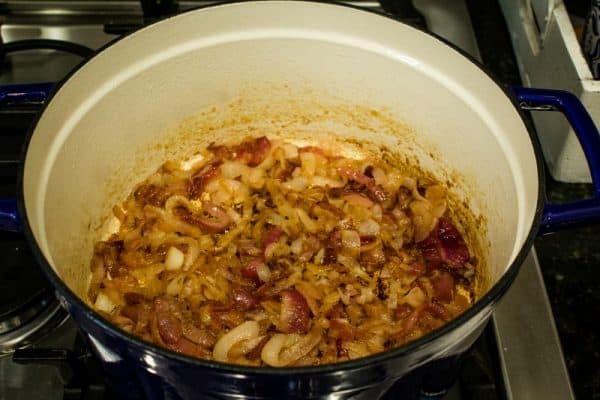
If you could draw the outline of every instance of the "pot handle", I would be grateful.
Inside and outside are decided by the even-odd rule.
[[[27,105],[38,105],[44,103],[49,96],[55,85],[54,83],[48,82],[44,83],[20,84],[0,85],[0,106]],[[22,231],[21,221],[18,212],[15,198],[0,198],[0,231],[18,232]]]
[[[21,232],[22,228],[21,221],[18,213],[16,201],[17,200],[9,198],[7,199],[0,199],[0,231],[17,232]]]
[[[12,105],[41,104],[46,101],[55,85],[54,83],[47,82],[45,83],[21,84],[0,85],[0,106]]]
[[[40,104],[45,102],[54,86],[54,83],[35,83],[31,84],[13,84],[0,86],[0,106],[25,105]],[[21,221],[18,212],[15,198],[0,198],[0,231],[18,232],[22,231]]]
[[[591,118],[577,97],[568,92],[556,90],[513,87],[513,91],[518,101],[521,109],[533,111],[559,111],[563,113],[571,125],[581,144],[589,166],[594,188],[594,198],[582,200],[561,204],[553,204],[546,201],[539,233],[549,233],[560,229],[579,225],[584,222],[588,223],[592,220],[600,219],[600,136]],[[8,85],[0,86],[0,104],[14,104],[41,103],[47,98],[54,85],[50,83],[38,83],[40,84]],[[15,199],[0,199],[0,230],[18,232],[22,230]]]
[[[600,219],[600,136],[592,119],[578,98],[571,93],[558,90],[525,88],[521,87],[512,87],[521,109],[533,111],[558,111],[564,114],[576,135],[584,152],[591,174],[594,190],[594,198],[581,200],[560,204],[554,204],[546,201],[543,212],[540,233],[545,234],[564,228],[577,226],[591,221]]]

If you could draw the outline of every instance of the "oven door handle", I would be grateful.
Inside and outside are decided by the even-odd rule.
[[[551,203],[546,197],[540,229],[540,234],[548,233],[569,227],[574,227],[600,220],[600,136],[595,124],[583,105],[577,97],[571,93],[559,90],[512,87],[521,109],[533,111],[559,111],[566,117],[578,139],[585,155],[592,179],[594,190],[593,198],[559,204]]]

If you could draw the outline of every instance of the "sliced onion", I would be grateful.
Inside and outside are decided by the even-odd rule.
[[[185,161],[181,162],[180,169],[186,171],[194,169],[198,169],[201,168],[205,159],[205,156],[201,154],[196,154]]]
[[[349,305],[351,301],[351,297],[346,291],[342,291],[339,287],[338,289],[339,295],[341,300],[344,305]]]
[[[220,204],[224,203],[231,204],[231,203],[238,204],[244,201],[249,196],[247,186],[239,181],[234,179],[226,179],[213,179],[205,186],[205,191],[210,194],[210,199],[213,203]]]
[[[284,362],[287,365],[291,364],[307,354],[319,343],[321,339],[321,335],[316,328],[311,331],[311,332],[306,335],[301,336],[299,339],[295,339],[293,344],[287,348],[282,351],[280,355],[280,360]]]
[[[202,235],[198,240],[199,247],[201,250],[208,251],[213,249],[215,245],[214,241],[210,235]]]
[[[259,265],[264,263],[264,261],[261,256],[261,258],[256,258],[252,260],[243,267],[241,272],[243,276],[250,279],[255,280],[258,278],[257,272],[257,268]]]
[[[237,225],[241,222],[242,218],[242,217],[238,212],[231,208],[227,208],[225,211],[232,222],[236,225]]]
[[[305,333],[307,330],[310,323],[310,309],[306,299],[297,289],[287,289],[281,292],[281,297],[280,324],[279,329],[286,333]]]
[[[424,200],[417,200],[410,203],[409,207],[413,217],[412,218],[415,230],[414,237],[415,242],[419,243],[425,239],[436,226],[437,220],[433,214],[432,214],[430,201]]]
[[[360,207],[369,208],[375,203],[368,198],[360,194],[353,193],[351,194],[345,195],[343,198],[349,203],[356,206]]]
[[[283,230],[277,227],[276,227],[269,230],[264,234],[263,241],[263,245],[265,248],[273,244],[277,244],[280,240],[284,234]]]
[[[214,202],[215,201],[215,197],[218,192],[222,192],[223,190],[223,179],[219,177],[220,178],[214,179],[212,179],[205,184],[204,189],[205,192],[211,193],[211,198]]]
[[[314,257],[314,262],[319,265],[323,264],[324,254],[325,256],[325,250],[324,248],[320,248]]]
[[[187,251],[185,255],[184,265],[184,270],[188,270],[191,266],[197,259],[200,253],[200,249],[198,241],[192,239],[184,242],[188,244]]]
[[[384,279],[391,278],[391,272],[388,264],[384,264],[383,268],[381,269],[380,278]]]
[[[265,345],[261,352],[261,358],[267,365],[278,367],[285,366],[281,360],[279,356],[287,340],[289,340],[288,335],[278,333],[273,335]]]
[[[183,288],[185,278],[185,274],[182,274],[178,275],[172,280],[169,283],[166,288],[166,293],[169,295],[176,296],[180,294]]]
[[[302,252],[303,238],[301,237],[299,237],[292,242],[290,246],[290,250],[295,254],[298,255]]]
[[[444,187],[440,185],[435,185],[427,188],[426,191],[425,196],[431,204],[432,214],[438,219],[444,215],[447,207],[445,196],[446,196],[446,191]]]
[[[360,288],[361,291],[360,295],[355,298],[357,299],[355,299],[357,303],[362,305],[363,304],[369,303],[375,299],[375,296],[371,288],[363,287]]]
[[[223,185],[226,189],[233,203],[238,204],[243,202],[249,197],[249,193],[248,188],[246,185],[239,181],[234,179],[227,179],[223,181]]]
[[[208,330],[199,328],[190,323],[184,323],[182,327],[182,333],[185,338],[208,349],[212,347],[215,343],[215,338],[213,334]]]
[[[271,213],[267,218],[267,222],[272,225],[275,226],[281,227],[285,225],[286,221],[285,217],[275,213]]]
[[[387,176],[384,170],[380,168],[374,168],[372,172],[373,177],[375,180],[376,184],[384,186],[386,186],[388,182]]]
[[[367,272],[363,270],[358,262],[352,257],[347,256],[342,254],[337,254],[337,261],[344,266],[358,277],[366,281],[367,282],[371,282],[371,277]]]
[[[403,247],[404,241],[402,238],[396,238],[390,242],[390,246],[395,250],[400,252],[401,251]]]
[[[301,167],[303,172],[305,176],[311,177],[315,175],[317,161],[316,160],[316,155],[311,152],[300,152]]]
[[[234,179],[247,174],[250,168],[241,162],[237,161],[225,161],[221,166],[221,172],[222,176],[228,179]]]
[[[375,221],[371,219],[367,219],[365,220],[359,224],[357,228],[359,233],[364,236],[378,236],[380,231],[380,227],[378,223]]]
[[[378,221],[381,221],[383,216],[383,214],[381,206],[379,204],[375,204],[372,208],[371,210],[373,218]]]
[[[387,308],[392,309],[396,309],[398,305],[399,282],[391,282],[390,285],[389,293],[388,297],[386,301]]]
[[[308,184],[308,180],[303,176],[299,176],[291,179],[283,183],[282,185],[285,189],[295,191],[300,191],[305,190]]]
[[[410,305],[415,309],[420,307],[426,300],[426,296],[422,289],[418,287],[414,287],[403,297],[402,302]]]
[[[341,242],[344,249],[348,253],[352,255],[357,255],[360,251],[361,241],[358,232],[351,230],[342,230],[340,234],[341,234]]]
[[[271,272],[269,268],[266,264],[262,263],[256,266],[256,272],[258,276],[258,277],[262,282],[266,282],[270,279],[271,275]]]
[[[298,157],[298,149],[295,145],[289,144],[284,144],[282,147],[283,150],[285,155],[285,158],[290,159],[292,159]]]
[[[111,313],[116,307],[116,303],[115,305],[106,294],[102,292],[99,292],[96,298],[95,304],[94,305],[96,309],[109,313]]]
[[[204,230],[213,233],[219,233],[226,229],[230,222],[230,219],[226,212],[220,207],[214,204],[206,201],[203,205],[203,210],[211,217],[203,217],[197,218],[198,225]]]
[[[261,343],[266,337],[266,335],[262,335],[255,338],[240,342],[238,347],[237,345],[235,349],[229,353],[238,353],[236,354],[232,354],[233,358],[244,356]]]
[[[166,200],[164,208],[168,213],[173,214],[176,209],[181,206],[193,213],[196,212],[201,212],[201,202],[198,206],[196,202],[190,202],[186,197],[179,195],[173,195]],[[157,207],[156,212],[161,211]]]
[[[264,252],[264,256],[266,260],[270,260],[273,256],[278,245],[277,241],[276,243],[272,243],[266,246]]]
[[[344,182],[342,181],[335,180],[327,177],[321,176],[315,176],[310,180],[310,184],[314,186],[326,187],[335,188],[340,188],[344,186]]]
[[[296,212],[300,220],[308,232],[312,233],[316,233],[318,229],[317,223],[302,209],[300,208],[296,208]],[[301,153],[304,154],[306,153]]]
[[[242,181],[254,189],[258,189],[262,188],[265,182],[265,171],[261,168],[251,168],[247,174],[247,175],[242,176]]]
[[[213,352],[213,358],[218,361],[224,362],[228,361],[228,354],[230,349],[236,344],[244,340],[249,340],[259,336],[259,324],[255,321],[247,321],[234,328],[219,339],[215,345]]]
[[[350,359],[354,359],[366,356],[370,354],[370,353],[365,342],[357,341],[349,341],[344,343],[344,347],[346,350]]]
[[[176,247],[172,246],[168,249],[165,260],[165,265],[166,269],[171,271],[180,269],[183,265],[185,260],[185,254],[180,250]]]
[[[268,365],[276,367],[282,367],[291,364],[307,354],[318,344],[321,339],[321,335],[317,332],[313,331],[306,335],[290,334],[274,334],[268,342],[264,346],[261,353],[261,359]]]

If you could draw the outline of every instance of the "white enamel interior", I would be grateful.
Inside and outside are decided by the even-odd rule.
[[[170,146],[157,146],[181,120],[213,105],[221,105],[247,94],[266,115],[270,112],[269,104],[280,104],[295,96],[306,97],[308,103],[360,105],[383,110],[414,129],[416,141],[440,155],[443,164],[463,174],[465,183],[456,189],[472,201],[473,208],[486,215],[492,282],[498,281],[522,246],[533,222],[538,194],[537,166],[527,130],[510,102],[493,81],[467,59],[438,40],[412,28],[383,17],[340,6],[298,2],[248,2],[193,11],[156,24],[111,45],[72,76],[48,105],[36,128],[26,157],[24,187],[27,216],[37,241],[49,263],[75,292],[83,293],[93,241],[98,239],[98,228],[110,212],[110,203],[123,198],[135,183],[157,168],[166,156],[186,154],[195,139],[184,138]],[[384,132],[371,132],[368,126],[357,136],[389,145],[397,139]],[[436,168],[425,151],[418,153],[425,167]],[[307,135],[318,141],[318,134]],[[295,111],[302,115],[304,106]]]

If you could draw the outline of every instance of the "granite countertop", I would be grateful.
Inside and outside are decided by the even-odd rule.
[[[554,315],[572,385],[577,399],[600,399],[600,334],[594,321],[600,313],[600,224],[567,230],[537,238],[535,245]],[[466,0],[473,23],[484,64],[498,80],[509,85],[520,85],[521,81],[508,32],[497,0]],[[591,184],[572,184],[556,182],[549,175],[546,179],[548,196],[555,203],[592,197],[593,189]]]
[[[567,365],[577,399],[600,399],[600,333],[594,320],[600,313],[600,226],[596,225],[567,230],[537,238],[535,244],[541,267],[555,319]],[[547,183],[549,197],[556,203],[592,196],[592,185],[560,183],[549,179]]]

